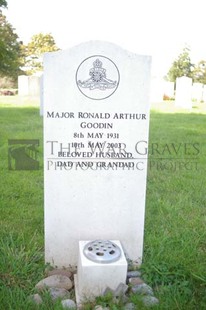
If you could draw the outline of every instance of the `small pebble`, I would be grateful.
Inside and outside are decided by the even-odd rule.
[[[120,283],[114,292],[114,296],[120,296],[124,295],[127,291],[128,289],[128,285],[124,284],[125,283]]]
[[[68,278],[72,277],[72,272],[68,271],[70,270],[62,269],[54,269],[50,271],[48,271],[48,276],[56,275],[60,275],[67,276]]]
[[[148,285],[144,283],[142,284],[136,285],[131,288],[132,292],[137,294],[144,295],[152,295],[154,294],[152,288]]]
[[[38,305],[42,303],[43,301],[40,295],[38,294],[33,294],[35,295],[30,295],[29,298],[30,300],[34,302],[34,303]]]
[[[73,287],[72,281],[66,276],[60,275],[52,275],[38,282],[35,287],[40,290],[41,290],[47,287],[63,288],[69,290]]]
[[[131,303],[127,303],[124,307],[123,309],[126,310],[135,310],[136,308],[135,304]]]
[[[139,276],[141,276],[141,272],[139,271],[128,271],[127,274],[127,278],[141,277]]]
[[[143,304],[147,307],[151,307],[158,304],[159,302],[159,301],[156,297],[152,296],[143,296],[142,300]]]
[[[137,277],[133,277],[135,278],[129,278],[129,283],[134,286],[139,284],[143,284],[144,282],[141,278]]]
[[[77,307],[76,308],[76,304],[73,300],[69,299],[65,299],[67,300],[62,300],[61,303],[63,308],[66,309],[76,309]]]
[[[70,293],[68,292],[69,291],[63,288],[49,288],[49,292],[52,299],[53,300],[55,300],[59,298],[67,298],[65,297],[69,298],[70,297]]]
[[[110,309],[106,307],[102,307],[101,305],[96,305],[94,309],[95,310],[108,310]]]
[[[103,295],[104,296],[108,294],[110,294],[114,295],[114,291],[110,288],[108,287],[104,290]]]

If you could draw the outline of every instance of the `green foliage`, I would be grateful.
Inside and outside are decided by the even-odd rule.
[[[183,50],[178,57],[173,63],[167,75],[167,79],[170,81],[175,82],[177,77],[185,76],[190,77],[192,77],[194,65],[191,63],[190,54],[190,50],[188,47],[184,47]]]
[[[190,49],[187,47],[185,47],[178,57],[173,63],[167,74],[166,79],[170,81],[175,82],[177,77],[185,76],[189,77],[193,79],[193,82],[198,82],[204,84],[206,84],[206,61],[204,60],[199,61],[197,65],[195,65],[191,63],[190,54]]]
[[[154,143],[161,145],[170,144],[175,142],[175,145],[184,145],[184,143],[198,143],[200,151],[196,157],[191,152],[165,153],[150,153],[149,162],[147,190],[147,199],[144,248],[144,261],[142,268],[143,279],[154,288],[155,295],[160,301],[159,309],[206,309],[206,275],[205,271],[206,265],[204,258],[206,245],[205,218],[205,192],[203,189],[206,181],[205,170],[205,159],[206,145],[204,141],[205,123],[205,114],[195,114],[195,108],[193,108],[193,113],[178,113],[173,109],[172,113],[161,113],[158,111],[151,113],[150,138],[150,152]],[[197,169],[192,163],[197,162]],[[164,161],[161,157],[169,157]],[[166,105],[174,106],[171,102]],[[183,165],[187,162],[187,168]],[[166,168],[163,162],[167,163]],[[159,150],[164,150],[160,146]]]
[[[0,0],[0,7],[2,7],[6,8],[7,6],[7,1],[5,0]]]
[[[33,36],[32,36],[31,40],[27,45],[23,47],[24,53],[24,70],[25,70],[27,74],[32,74],[36,72],[44,70],[43,69],[43,64],[42,66],[43,58],[43,54],[47,52],[51,52],[59,50],[59,49],[56,45],[55,41],[52,35],[50,34],[46,34],[40,33]]]
[[[20,62],[21,48],[21,44],[18,40],[18,35],[14,32],[14,28],[12,27],[10,23],[7,22],[6,18],[2,13],[0,10],[0,76],[2,76],[17,77],[17,76],[19,72]]]
[[[26,244],[24,237],[16,234],[10,234],[9,231],[6,235],[6,233],[1,236],[0,245],[0,252],[1,260],[0,265],[1,267],[0,286],[5,285],[8,287],[18,287],[30,289],[30,290],[34,288],[32,282],[36,281],[35,271],[39,269],[40,273],[43,274],[44,268],[42,251],[39,248],[36,242],[34,237]]]
[[[206,84],[206,61],[204,60],[202,60],[198,62],[197,67],[196,65],[193,73],[193,78],[194,82],[198,82],[204,84]]]
[[[0,76],[0,89],[12,89],[17,88],[17,80],[13,78],[7,76],[6,78],[6,76],[1,78]]]

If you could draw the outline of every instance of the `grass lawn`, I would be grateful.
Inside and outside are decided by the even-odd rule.
[[[206,309],[206,193],[205,189],[206,181],[206,104],[194,104],[192,111],[176,109],[173,102],[165,102],[153,105],[151,113],[147,192],[145,232],[144,253],[144,260],[141,268],[144,280],[153,287],[156,297],[160,299],[160,304],[152,309],[161,309],[170,310],[177,309],[188,310],[193,309],[202,310]],[[0,241],[0,310],[17,310],[38,309],[27,300],[27,296],[34,293],[34,285],[44,276],[44,249],[43,204],[43,164],[42,131],[43,123],[39,113],[38,102],[19,99],[18,97],[0,97]],[[39,153],[40,171],[8,171],[8,139],[40,139]],[[46,295],[45,304],[37,308],[40,309],[62,309],[58,301],[54,306]],[[118,309],[115,305],[109,309]]]

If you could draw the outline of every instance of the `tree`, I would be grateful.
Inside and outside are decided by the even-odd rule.
[[[6,8],[7,6],[7,1],[5,0],[0,0],[0,7],[2,7]]]
[[[12,27],[10,23],[7,22],[6,18],[2,13],[0,9],[0,76],[4,76],[17,77],[21,63],[20,64],[21,42],[18,41],[18,35],[14,32],[14,28]],[[3,2],[2,0],[1,3]]]
[[[56,45],[55,41],[53,37],[50,33],[48,34],[44,34],[40,33],[33,36],[32,36],[31,40],[28,44],[28,45],[24,46],[24,53],[25,57],[24,62],[24,68],[23,68],[27,74],[32,74],[36,72],[44,70],[43,69],[43,54],[46,52],[50,52],[59,50],[59,49]]]
[[[170,81],[175,82],[177,77],[185,76],[190,77],[192,77],[193,73],[194,66],[191,62],[190,55],[190,50],[188,47],[184,47],[183,50],[178,57],[173,63],[167,74],[167,79]]]
[[[206,84],[206,61],[204,60],[202,60],[198,62],[197,67],[196,65],[193,73],[193,78],[194,82],[198,82],[204,84]]]

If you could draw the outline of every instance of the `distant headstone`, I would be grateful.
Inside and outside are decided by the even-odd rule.
[[[40,116],[43,116],[43,99],[44,95],[43,94],[44,90],[43,83],[43,73],[40,78]]]
[[[206,102],[206,85],[203,85],[203,100],[202,98],[203,102]]]
[[[203,100],[203,84],[201,83],[193,83],[192,88],[192,99],[197,101],[200,102]]]
[[[23,96],[28,96],[29,92],[29,87],[28,76],[24,75],[20,75],[19,77],[18,75],[18,95]]]
[[[44,60],[44,149],[45,157],[44,161],[45,173],[45,260],[53,265],[62,266],[77,265],[78,249],[78,241],[102,239],[107,240],[119,240],[130,259],[141,263],[143,247],[143,242],[147,162],[147,152],[149,121],[149,103],[151,58],[147,56],[137,55],[128,52],[113,44],[97,41],[92,41],[65,51],[60,51],[46,54]]]
[[[176,79],[176,87],[175,100],[175,104],[178,108],[179,107],[187,109],[191,109],[192,107],[192,79],[188,77],[183,76]]]
[[[40,96],[40,78],[39,76],[35,76],[33,75],[28,77],[29,81],[29,96],[38,97]]]
[[[40,93],[40,76],[30,76],[22,75],[18,77],[18,95],[22,96],[26,96],[39,97]]]

